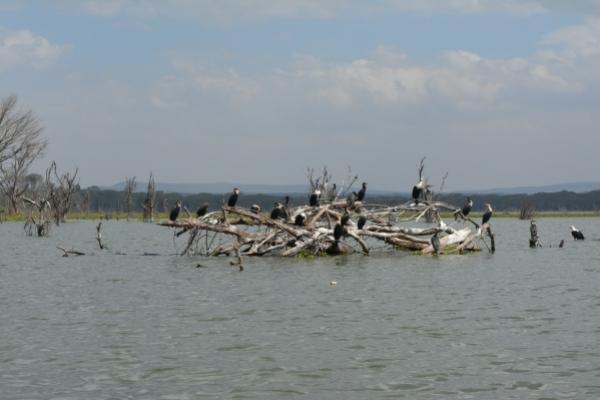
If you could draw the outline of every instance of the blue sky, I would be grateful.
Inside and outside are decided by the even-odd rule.
[[[255,0],[251,1],[125,0],[5,0],[0,3],[0,96],[18,94],[21,106],[32,108],[44,124],[49,143],[45,158],[36,168],[53,159],[66,168],[80,167],[83,185],[109,184],[134,175],[143,180],[151,170],[160,181],[176,182],[231,181],[249,183],[303,183],[306,167],[327,165],[342,180],[349,166],[373,187],[402,191],[415,181],[415,166],[423,155],[428,157],[427,174],[434,185],[448,172],[447,189],[463,189],[555,183],[565,181],[598,180],[595,149],[600,145],[599,124],[600,0],[565,2],[554,0],[382,0],[374,3],[351,0]]]

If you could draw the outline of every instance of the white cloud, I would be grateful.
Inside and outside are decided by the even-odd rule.
[[[50,43],[46,38],[34,34],[26,29],[5,34],[0,33],[0,69],[6,69],[22,65],[28,65],[38,68],[47,66],[55,63],[67,47]]]
[[[600,54],[600,19],[588,19],[585,23],[561,29],[546,36],[544,40],[546,44],[562,46],[564,54],[569,57],[586,56],[592,56]]]

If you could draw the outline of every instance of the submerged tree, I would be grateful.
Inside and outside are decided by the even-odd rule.
[[[125,182],[125,192],[126,196],[125,203],[127,218],[129,222],[131,212],[133,205],[133,195],[135,191],[137,185],[136,181],[136,177],[126,177]]]
[[[12,213],[18,213],[20,200],[28,188],[24,180],[30,166],[43,152],[48,144],[41,135],[43,128],[38,120],[30,110],[22,111],[17,109],[17,97],[13,95],[0,101],[0,190],[8,201],[9,208]]]
[[[154,209],[156,204],[156,187],[154,178],[152,173],[151,173],[148,181],[147,192],[143,205],[143,222],[152,222],[153,220]]]

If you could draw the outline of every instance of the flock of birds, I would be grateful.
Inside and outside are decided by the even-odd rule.
[[[285,196],[284,203],[276,202],[270,214],[270,219],[281,219],[285,221],[289,219],[288,207],[290,199],[290,196]],[[423,179],[419,179],[412,189],[412,199],[415,205],[422,201],[425,191],[428,188]],[[333,233],[336,244],[345,233],[345,227],[350,219],[350,215],[346,212],[334,227]],[[366,196],[367,188],[367,183],[363,182],[359,191],[350,193],[347,200],[350,205],[357,201],[362,202]],[[472,198],[468,197],[465,205],[454,213],[456,219],[460,216],[467,218],[471,212],[474,204]],[[319,208],[322,194],[320,189],[314,189],[310,195],[309,200],[309,206]],[[234,188],[226,203],[228,207],[235,207],[240,196],[240,192],[239,188]],[[486,203],[481,222],[482,226],[489,222],[493,214],[492,204]],[[176,221],[180,213],[182,205],[180,201],[177,201],[176,206],[170,211],[169,218],[172,221]],[[294,225],[299,226],[304,226],[307,217],[305,213],[301,212],[294,217]],[[208,203],[204,203],[196,210],[196,216],[199,218],[207,214],[209,206]],[[571,232],[574,240],[584,240],[584,234],[572,225]],[[367,221],[365,216],[361,215],[357,222],[358,229],[362,229],[365,225]],[[249,209],[257,214],[262,211],[259,205],[254,204]],[[332,190],[334,197],[330,201],[337,196],[335,184],[333,184]],[[438,240],[436,234],[432,241]]]

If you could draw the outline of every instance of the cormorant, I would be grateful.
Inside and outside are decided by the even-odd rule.
[[[306,214],[302,213],[298,213],[295,218],[294,223],[296,226],[304,226],[304,225],[306,218]]]
[[[209,205],[208,203],[205,203],[201,206],[200,206],[196,212],[196,214],[198,218],[203,216],[207,213]]]
[[[440,241],[439,236],[440,231],[436,231],[436,232],[431,238],[431,243],[435,254],[438,255],[441,249],[441,245]]]
[[[262,208],[258,204],[255,204],[251,205],[250,209],[253,213],[258,214],[261,212]]]
[[[346,203],[347,207],[353,207],[356,200],[358,196],[356,192],[350,192],[346,199]]]
[[[412,193],[412,197],[416,206],[419,202],[420,197],[421,198],[423,193],[424,185],[423,179],[420,179],[417,184],[413,187]]]
[[[171,211],[169,215],[169,217],[170,221],[174,221],[177,219],[181,209],[181,202],[177,200],[176,205]]]
[[[346,226],[348,222],[350,219],[350,215],[348,213],[344,213],[341,218],[340,221],[340,222],[342,226]]]
[[[358,220],[357,225],[358,229],[363,229],[367,221],[367,218],[363,215],[361,215]]]
[[[340,240],[344,233],[344,229],[345,230],[341,223],[342,222],[338,222],[334,227],[333,233],[334,239],[336,243]]]
[[[467,197],[467,201],[463,207],[461,208],[463,209],[457,209],[454,214],[454,217],[456,221],[460,213],[462,213],[462,217],[466,218],[470,213],[472,209],[473,205],[473,200],[469,197]]]
[[[573,226],[571,226],[571,233],[575,241],[576,240],[584,240],[584,236],[582,232]]]
[[[240,195],[240,191],[238,188],[234,188],[232,193],[229,198],[227,204],[230,207],[235,207],[236,204],[239,196]]]
[[[357,195],[357,201],[361,201],[362,202],[365,197],[367,188],[367,183],[365,182],[362,183],[362,187],[360,190]]]
[[[482,218],[482,225],[486,224],[490,220],[491,216],[492,218],[493,210],[490,204],[486,202],[485,206],[487,210],[483,215]]]
[[[312,207],[318,207],[319,205],[319,201],[321,193],[322,192],[318,189],[315,189],[312,193],[309,199],[309,205]]]
[[[271,219],[275,219],[282,218],[284,210],[283,211],[283,206],[281,203],[277,202],[276,202],[272,211],[271,212],[270,217]]]

